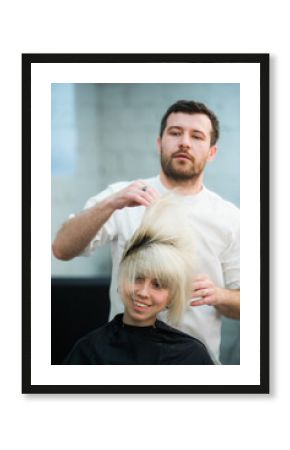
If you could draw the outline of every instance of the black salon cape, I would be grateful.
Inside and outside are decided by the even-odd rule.
[[[154,326],[139,327],[123,324],[123,315],[119,314],[112,321],[101,327],[93,331],[78,341],[62,364],[69,365],[184,365],[211,365],[213,363],[204,345],[198,340],[169,326],[158,319]]]

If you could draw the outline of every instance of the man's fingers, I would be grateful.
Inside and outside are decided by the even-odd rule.
[[[151,197],[155,199],[155,198],[160,197],[160,193],[154,188],[149,185],[147,185],[145,181],[141,180],[140,179],[136,185],[137,189],[141,191],[143,195]]]
[[[136,194],[140,201],[140,198],[144,199],[145,201],[146,202],[142,201],[141,204],[145,206],[149,206],[152,202],[160,196],[159,192],[155,190],[155,189],[148,185],[146,185],[140,181],[134,186],[134,190]]]
[[[192,298],[196,298],[200,297],[204,298],[209,296],[213,294],[213,288],[208,288],[204,289],[200,289],[193,292]]]
[[[207,289],[205,288],[209,287],[209,283],[205,281],[202,281],[198,282],[193,282],[192,287],[194,291],[202,289]]]
[[[121,209],[127,207],[132,207],[141,206],[148,207],[160,194],[153,188],[146,184],[146,182],[142,180],[137,181],[132,183],[128,186],[112,196],[113,197],[114,205],[116,209]]]
[[[130,192],[129,194],[130,202],[131,206],[135,206],[142,205],[146,207],[147,207],[151,204],[151,200],[150,197],[142,195],[143,194],[138,192],[140,191],[136,191],[134,192]]]
[[[190,305],[193,306],[201,306],[206,304],[204,300],[193,300],[195,301],[191,301]]]
[[[148,191],[144,192],[139,190],[134,192],[135,198],[139,200],[137,201],[141,201],[141,204],[148,206],[156,199],[156,196],[151,192]]]
[[[158,191],[157,191],[153,188],[149,188],[148,190],[143,193],[147,194],[152,200],[154,200],[160,197],[160,195]]]
[[[214,293],[207,291],[209,292],[204,292],[204,295],[198,295],[197,297],[193,296],[192,297],[190,305],[193,306],[212,305],[216,304],[215,303],[215,300],[213,295],[212,294]]]

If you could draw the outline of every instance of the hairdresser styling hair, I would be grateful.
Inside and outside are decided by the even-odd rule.
[[[192,298],[191,307],[186,309],[181,321],[176,328],[203,341],[216,362],[220,362],[220,353],[222,322],[222,315],[239,321],[240,316],[240,213],[237,207],[206,187],[204,183],[206,167],[214,161],[218,150],[218,140],[220,132],[219,122],[215,114],[204,104],[191,100],[179,100],[169,107],[162,118],[159,135],[156,142],[160,160],[160,174],[150,178],[127,181],[119,181],[109,185],[102,191],[88,199],[81,213],[71,215],[58,232],[52,246],[54,257],[67,262],[77,256],[89,256],[105,245],[110,245],[112,260],[112,273],[110,287],[110,320],[124,311],[124,304],[118,290],[118,275],[125,244],[140,225],[145,211],[159,196],[177,189],[182,198],[180,203],[186,203],[190,215],[191,223],[190,233],[195,240],[195,258],[199,260],[192,275]],[[162,320],[167,323],[167,314],[161,313]]]
[[[189,237],[186,209],[177,194],[171,192],[156,200],[147,208],[140,225],[125,247],[119,270],[119,292],[124,304],[124,314],[118,314],[112,321],[78,341],[63,364],[150,364],[173,365],[188,364],[204,365],[213,363],[204,345],[198,340],[172,327],[157,318],[159,312],[166,310],[169,322],[174,325],[178,324],[190,302],[192,281],[194,243]]]

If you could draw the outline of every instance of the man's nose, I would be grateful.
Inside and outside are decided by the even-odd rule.
[[[180,147],[184,147],[189,148],[191,146],[191,142],[190,135],[187,133],[183,133],[181,136],[180,143]]]

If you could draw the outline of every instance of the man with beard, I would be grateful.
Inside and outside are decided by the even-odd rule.
[[[110,291],[111,303],[110,318],[123,311],[123,305],[117,291],[117,273],[124,247],[140,223],[146,207],[160,195],[171,189],[176,189],[187,203],[197,250],[193,256],[196,270],[193,274],[192,299],[178,328],[183,331],[201,340],[206,346],[215,362],[219,362],[221,331],[221,315],[239,320],[240,303],[239,260],[239,209],[205,187],[203,183],[205,166],[208,162],[213,160],[217,151],[216,143],[219,136],[219,124],[215,114],[203,104],[198,102],[181,100],[170,106],[162,119],[157,145],[160,154],[161,168],[159,176],[144,180],[114,183],[105,190],[87,201],[84,211],[68,220],[59,231],[53,244],[53,254],[61,260],[69,260],[78,255],[89,255],[100,245],[111,243],[113,265]],[[160,317],[166,321],[166,311]]]

